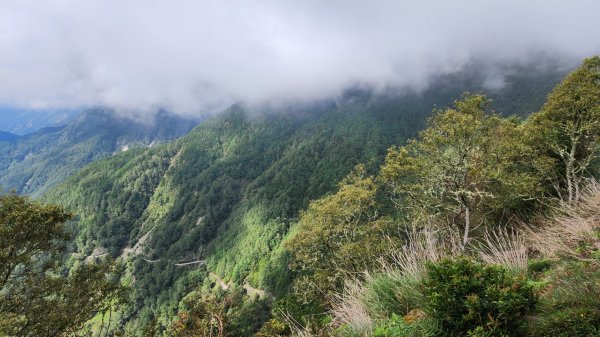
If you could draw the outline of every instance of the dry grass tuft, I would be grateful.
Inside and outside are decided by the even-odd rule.
[[[386,272],[398,272],[418,280],[422,278],[426,270],[426,266],[427,262],[436,262],[444,258],[461,255],[464,249],[461,242],[460,234],[450,230],[444,231],[428,227],[420,229],[413,227],[407,234],[407,243],[398,251],[392,254],[393,264],[384,264],[383,269]]]
[[[283,319],[290,328],[291,332],[291,336],[298,337],[311,337],[330,336],[330,334],[325,331],[319,331],[314,329],[310,324],[306,326],[292,317],[287,311],[280,311],[279,313]]]
[[[525,238],[522,233],[514,230],[509,230],[505,228],[498,228],[493,230],[486,230],[477,251],[480,257],[485,263],[492,264],[499,264],[509,269],[521,272],[526,272],[528,265],[528,251]]]
[[[334,318],[334,323],[336,326],[345,325],[349,328],[356,334],[362,336],[370,336],[373,330],[374,323],[369,314],[365,299],[366,295],[365,293],[367,288],[364,282],[357,280],[351,280],[346,282],[343,292],[337,295],[332,301],[333,305],[332,314]]]
[[[583,190],[579,201],[573,204],[562,203],[554,210],[554,215],[547,218],[536,228],[525,226],[527,242],[531,249],[549,258],[556,258],[561,256],[580,257],[581,253],[578,248],[585,243],[599,245],[600,241],[597,236],[597,232],[600,227],[600,183],[592,180]]]

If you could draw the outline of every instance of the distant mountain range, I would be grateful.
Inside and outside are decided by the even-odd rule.
[[[83,112],[77,116],[68,119],[65,125],[42,128],[30,134],[20,136],[6,132],[0,133],[0,186],[6,190],[14,189],[19,193],[38,195],[58,183],[88,163],[137,147],[152,146],[178,137],[188,132],[199,121],[181,118],[163,112],[146,122],[137,122],[119,116],[109,109],[91,109]]]
[[[0,132],[0,142],[4,142],[11,143],[17,141],[20,137],[21,136],[12,133],[1,131]]]
[[[8,132],[19,135],[23,135],[35,132],[43,128],[62,125],[66,124],[70,120],[76,117],[81,112],[78,110],[40,110],[22,109],[4,105],[0,105],[0,131]]]

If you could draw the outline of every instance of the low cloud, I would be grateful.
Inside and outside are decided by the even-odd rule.
[[[266,101],[319,99],[334,96],[352,85],[365,85],[378,89],[411,87],[417,89],[425,88],[434,76],[455,72],[476,61],[484,60],[490,70],[487,82],[490,87],[502,86],[502,65],[537,62],[546,57],[571,66],[585,57],[600,53],[600,2],[592,0],[555,1],[551,0],[503,1],[460,0],[456,1],[412,1],[390,0],[373,1],[313,0],[298,1],[272,0],[257,1],[119,0],[8,0],[0,3],[0,104],[38,109],[107,106],[124,111],[151,112],[162,108],[188,115],[215,111],[233,102],[261,103]]]

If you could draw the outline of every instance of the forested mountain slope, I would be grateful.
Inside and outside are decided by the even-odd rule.
[[[177,141],[148,149],[133,149],[88,166],[45,195],[45,199],[62,204],[76,214],[77,250],[85,257],[104,250],[116,257],[127,257],[129,268],[135,280],[133,284],[135,300],[131,307],[122,310],[119,322],[139,336],[149,326],[164,329],[175,313],[183,296],[204,284],[210,284],[209,272],[222,277],[224,281],[261,288],[277,296],[286,292],[292,275],[287,269],[287,254],[280,249],[281,242],[309,202],[333,191],[340,180],[358,164],[365,164],[368,172],[380,166],[389,145],[403,143],[418,132],[434,106],[445,107],[465,91],[482,91],[482,78],[476,74],[462,74],[442,79],[425,92],[382,96],[359,90],[351,91],[338,100],[264,113],[249,111],[239,104],[205,122]],[[548,92],[560,79],[562,72],[540,74],[523,72],[508,78],[507,85],[502,89],[489,92],[500,112],[524,116],[539,108]],[[200,264],[180,265],[192,261],[206,261],[206,268]]]
[[[600,225],[598,218],[600,199],[600,146],[600,56],[587,59],[552,90],[542,108],[522,121],[494,113],[485,95],[467,94],[446,109],[437,110],[420,134],[405,145],[391,147],[377,174],[373,175],[358,167],[340,183],[335,193],[311,202],[307,210],[303,212],[284,246],[289,255],[289,266],[296,274],[290,291],[273,312],[274,318],[256,335],[339,336],[424,336],[598,336],[600,332]],[[182,331],[208,331],[197,325]],[[186,322],[180,316],[176,322]]]
[[[162,114],[146,122],[135,122],[116,115],[111,110],[94,109],[84,112],[64,126],[44,128],[32,134],[19,137],[2,137],[11,140],[0,147],[0,186],[6,190],[13,189],[20,193],[39,195],[48,189],[63,181],[68,176],[87,164],[96,160],[108,157],[129,148],[147,146],[176,138],[188,132],[194,125],[193,121]]]

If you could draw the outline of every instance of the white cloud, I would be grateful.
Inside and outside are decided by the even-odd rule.
[[[216,109],[235,101],[255,103],[267,100],[324,98],[336,94],[351,85],[365,84],[378,88],[412,86],[425,87],[432,76],[455,71],[475,60],[484,60],[491,65],[509,63],[527,63],[543,54],[573,62],[600,52],[600,2],[591,0],[556,1],[478,0],[437,1],[267,0],[262,1],[114,0],[0,0],[0,104],[44,108],[57,108],[100,105],[126,110],[151,111],[163,107],[183,114]],[[501,85],[503,79],[495,67],[488,82],[492,86]]]

